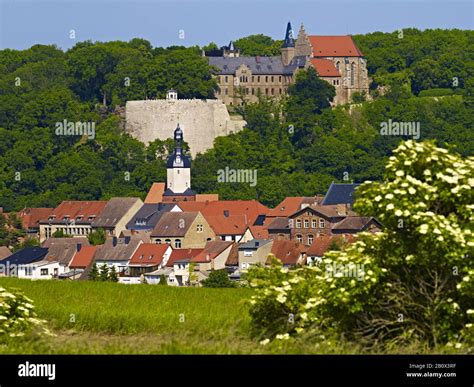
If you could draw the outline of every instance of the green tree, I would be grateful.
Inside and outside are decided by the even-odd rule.
[[[108,280],[112,282],[117,282],[119,281],[118,274],[116,270],[115,266],[112,266],[108,275]]]
[[[68,235],[66,235],[62,229],[57,229],[52,235],[53,238],[61,238],[68,237]]]
[[[108,265],[104,263],[99,269],[99,273],[98,278],[99,281],[104,281],[104,282],[109,280],[109,270],[110,272]]]

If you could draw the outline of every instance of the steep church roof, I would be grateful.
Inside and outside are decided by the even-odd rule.
[[[182,153],[183,132],[178,123],[177,127],[174,132],[175,148],[173,154],[168,157],[166,168],[191,168],[191,162],[189,157]]]
[[[312,47],[313,53],[313,57],[362,57],[363,55],[356,45],[351,36],[329,36],[309,35],[308,38]]]
[[[294,40],[292,27],[290,22],[288,22],[286,30],[285,38],[282,48],[286,48],[295,47],[295,40]]]

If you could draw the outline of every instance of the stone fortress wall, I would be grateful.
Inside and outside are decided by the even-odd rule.
[[[125,130],[133,137],[147,144],[156,139],[164,140],[168,138],[172,138],[178,122],[184,133],[184,139],[189,145],[193,157],[198,153],[202,153],[208,149],[212,148],[214,139],[219,136],[225,136],[243,129],[245,122],[241,119],[232,119],[224,103],[220,100],[180,99],[166,99],[131,101],[126,102],[125,115]]]

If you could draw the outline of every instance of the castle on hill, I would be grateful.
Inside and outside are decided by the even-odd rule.
[[[369,81],[365,58],[354,42],[351,36],[331,36],[307,35],[302,24],[297,39],[294,39],[290,21],[287,26],[284,42],[279,56],[256,56],[252,57],[240,55],[240,51],[232,42],[218,50],[206,53],[210,65],[215,66],[221,70],[218,79],[219,88],[214,96],[228,105],[237,105],[241,103],[241,96],[252,102],[257,101],[259,93],[270,97],[278,97],[287,93],[288,86],[293,83],[297,72],[312,66],[320,77],[335,87],[336,93],[333,104],[338,105],[351,102],[354,93],[369,93]]]

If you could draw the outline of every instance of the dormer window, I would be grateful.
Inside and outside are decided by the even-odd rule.
[[[76,217],[76,221],[82,221],[83,220],[83,216],[81,215]]]
[[[93,221],[95,219],[95,215],[92,215],[88,217],[88,221]]]
[[[150,255],[148,259],[151,260],[153,259],[153,255]]]
[[[139,258],[141,261],[144,257],[143,253],[142,256],[141,254]]]
[[[55,219],[56,216],[54,215],[50,216],[49,216],[48,220],[50,220],[50,221]]]

